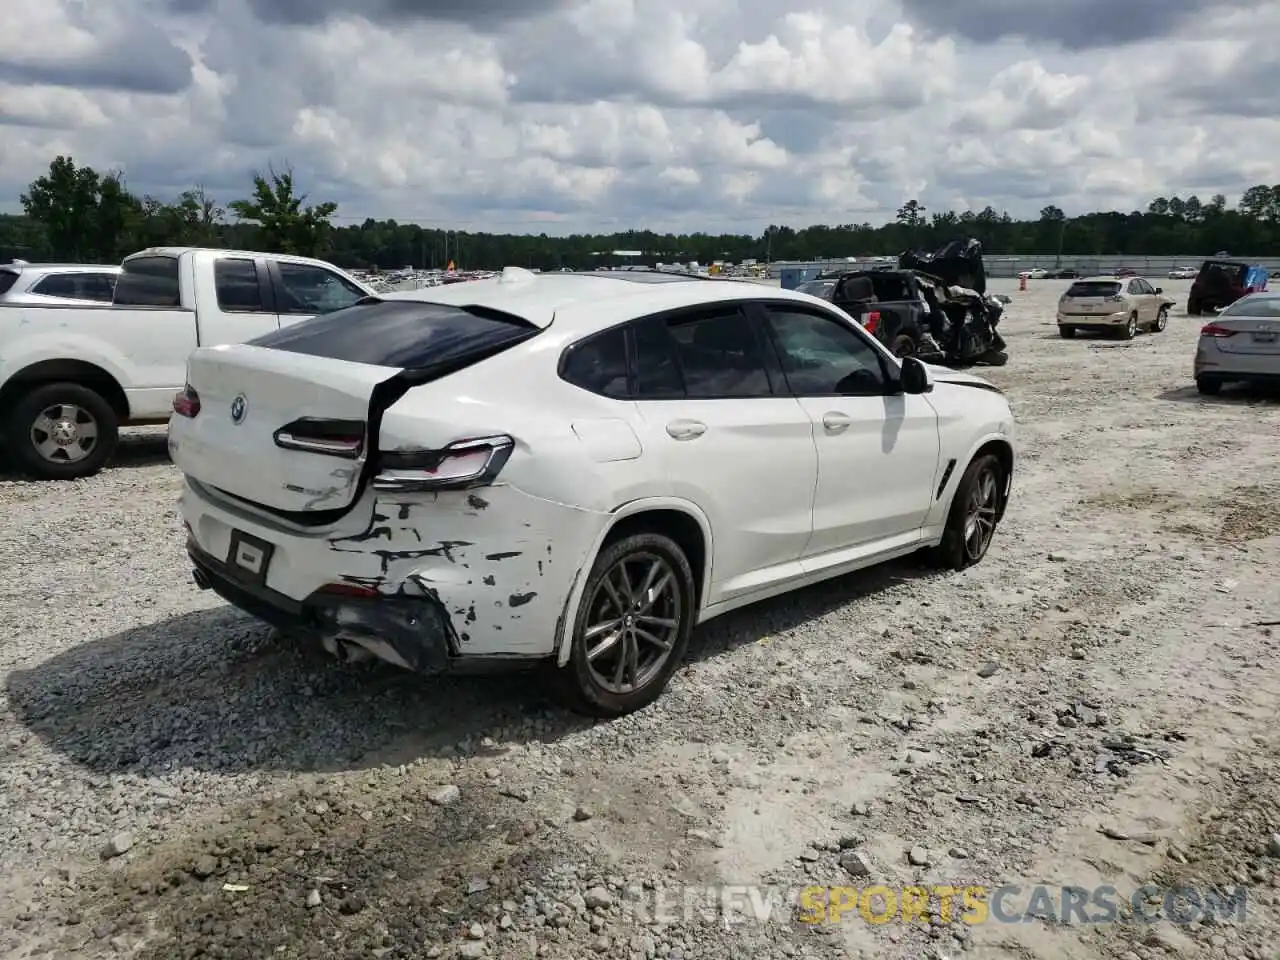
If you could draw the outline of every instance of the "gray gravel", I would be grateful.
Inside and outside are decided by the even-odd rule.
[[[1280,660],[1271,623],[1280,619],[1273,583],[1280,556],[1280,401],[1264,396],[1196,398],[1188,374],[1197,321],[1175,315],[1167,332],[1124,342],[1058,339],[1049,321],[1061,284],[1045,280],[1014,296],[1005,327],[1012,363],[985,373],[1011,393],[1024,441],[1014,504],[984,564],[946,577],[900,563],[732,614],[701,629],[689,664],[654,708],[610,724],[592,724],[551,709],[529,677],[425,682],[378,665],[341,667],[319,652],[290,644],[191,585],[173,505],[178,485],[159,431],[135,431],[119,464],[89,481],[41,485],[0,477],[0,619],[8,628],[0,645],[0,955],[190,957],[903,957],[939,956],[1256,957],[1279,941],[1280,825]],[[867,923],[851,911],[839,924],[803,925],[783,898],[769,923],[726,923],[716,884],[775,884],[775,895],[807,885],[943,883],[1031,884],[1040,879],[1134,891],[1140,881],[1250,886],[1247,923],[1116,924],[1079,929],[1053,924]]]

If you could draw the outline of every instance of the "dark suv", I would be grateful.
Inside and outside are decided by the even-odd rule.
[[[1261,266],[1238,261],[1214,259],[1205,261],[1191,286],[1187,301],[1187,314],[1194,316],[1225,307],[1246,295],[1266,290],[1268,277],[1266,269]]]

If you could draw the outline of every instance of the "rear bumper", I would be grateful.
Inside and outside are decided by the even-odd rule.
[[[1254,381],[1259,382],[1272,382],[1280,378],[1280,352],[1267,354],[1254,354],[1224,351],[1210,338],[1202,338],[1194,358],[1193,369],[1196,379],[1213,379],[1222,382]]]
[[[1066,314],[1059,312],[1057,316],[1057,325],[1062,326],[1080,327],[1084,328],[1093,327],[1105,327],[1122,325],[1127,322],[1131,312],[1125,311],[1120,311],[1104,315],[1088,315],[1084,314],[1078,315]]]
[[[229,603],[279,629],[302,633],[322,643],[333,638],[361,646],[377,657],[412,671],[428,675],[445,672],[458,656],[457,636],[448,614],[438,598],[428,595],[406,595],[373,598],[317,593],[301,602],[264,586],[243,581],[225,564],[189,541],[187,548],[197,586],[212,590]]]
[[[270,623],[320,637],[328,645],[352,642],[382,659],[419,672],[431,672],[463,661],[480,666],[482,661],[528,662],[554,655],[561,621],[576,579],[609,515],[542,500],[509,485],[426,494],[370,495],[335,528],[303,531],[228,500],[188,478],[181,493],[180,512],[190,534],[188,550],[198,578],[230,603]],[[229,562],[234,542],[255,544],[266,556],[256,577]]]

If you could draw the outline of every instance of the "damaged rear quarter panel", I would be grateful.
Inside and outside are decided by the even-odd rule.
[[[508,484],[427,494],[377,496],[369,525],[361,532],[327,541],[339,579],[394,594],[411,579],[438,596],[451,618],[463,656],[547,656],[556,650],[556,626],[579,568],[590,559],[586,555],[610,515],[534,497]]]

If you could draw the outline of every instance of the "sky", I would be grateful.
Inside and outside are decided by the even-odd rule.
[[[1142,210],[1154,196],[1225,193],[1233,204],[1248,185],[1280,182],[1279,3],[1243,0],[435,0],[6,0],[0,65],[0,211],[17,211],[20,192],[60,153],[101,170],[123,170],[130,190],[168,200],[197,182],[223,203],[247,195],[253,171],[288,165],[311,198],[338,202],[337,224],[387,217],[448,229],[554,234],[635,229],[759,233],[769,224],[885,222],[906,199],[918,198],[928,211],[994,208],[1030,218],[1051,203],[1072,214],[1101,209]]]

